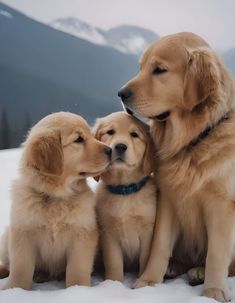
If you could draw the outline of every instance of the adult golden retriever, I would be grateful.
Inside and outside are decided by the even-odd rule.
[[[203,295],[222,301],[227,301],[231,298],[227,283],[228,270],[232,275],[234,271],[235,247],[235,96],[234,82],[221,61],[202,38],[192,33],[178,33],[163,38],[149,47],[142,57],[140,64],[140,72],[119,91],[119,95],[128,111],[135,111],[151,119],[151,132],[160,160],[158,171],[158,180],[161,192],[154,238],[151,253],[146,269],[134,287],[139,287],[162,282],[168,262],[176,243],[180,248],[181,257],[190,256],[192,266],[205,265],[205,278]]]
[[[149,132],[149,127],[138,120],[124,112],[117,112],[100,119],[98,119],[94,128],[95,137],[112,148],[112,152],[111,163],[106,171],[101,175],[97,190],[97,218],[100,229],[101,242],[103,258],[105,269],[105,278],[107,279],[123,281],[124,275],[124,263],[128,268],[139,264],[139,273],[142,273],[146,265],[149,255],[152,239],[155,220],[156,210],[157,195],[155,183],[150,175],[154,166],[153,145]]]
[[[47,278],[56,278],[60,275],[66,273],[66,287],[77,284],[82,285],[90,285],[90,278],[98,240],[98,232],[95,213],[95,196],[86,183],[86,177],[98,175],[104,171],[110,162],[111,149],[93,137],[85,120],[79,116],[71,113],[60,112],[48,116],[43,119],[32,128],[26,141],[21,163],[20,176],[13,184],[12,193],[12,204],[9,229],[5,236],[5,245],[2,249],[0,274],[1,278],[6,275],[8,268],[11,274],[3,289],[18,287],[26,289],[31,289],[34,272],[46,273]]]

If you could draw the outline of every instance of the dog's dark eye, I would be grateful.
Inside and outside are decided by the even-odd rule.
[[[115,133],[113,129],[111,129],[107,131],[107,134],[111,136]]]
[[[164,73],[168,71],[167,70],[163,68],[157,67],[153,70],[152,74],[153,72],[153,75],[159,75]]]
[[[73,142],[78,143],[83,143],[84,142],[84,138],[81,136],[80,136]]]
[[[135,138],[139,137],[137,133],[135,132],[131,132],[130,135],[134,138]]]

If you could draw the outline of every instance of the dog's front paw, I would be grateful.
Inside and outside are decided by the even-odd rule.
[[[8,282],[4,284],[1,288],[1,290],[5,290],[13,288],[15,288],[15,286]]]
[[[147,280],[137,279],[135,283],[133,284],[132,288],[134,289],[141,288],[147,286],[152,286],[158,283],[158,282]]]
[[[0,289],[3,290],[5,290],[15,288],[21,288],[27,290],[31,290],[32,288],[32,282],[24,283],[21,282],[23,281],[13,281],[9,279],[8,280]]]
[[[207,297],[212,298],[220,302],[227,302],[231,301],[231,298],[229,290],[217,288],[207,288],[203,291],[202,295]]]
[[[111,272],[113,273],[109,273],[105,274],[105,279],[108,280],[123,282],[124,278],[124,276],[123,272]]]

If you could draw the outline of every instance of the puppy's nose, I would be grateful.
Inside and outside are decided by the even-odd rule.
[[[118,95],[121,99],[124,103],[127,99],[129,99],[133,94],[133,93],[128,87],[124,87],[122,88],[118,91]]]
[[[111,158],[112,150],[113,149],[107,146],[104,148],[104,153],[109,157],[107,158]]]
[[[116,152],[119,154],[123,154],[127,149],[127,145],[120,143],[116,145],[115,148]]]

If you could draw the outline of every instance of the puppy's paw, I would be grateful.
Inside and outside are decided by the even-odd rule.
[[[4,286],[0,288],[1,290],[5,290],[15,288],[21,288],[25,290],[31,290],[32,288],[32,282],[28,283],[22,283],[22,281],[14,281],[10,279],[8,279],[8,281],[3,285]]]
[[[4,284],[1,288],[1,290],[5,290],[17,287],[13,285],[12,284],[8,282]]]
[[[203,283],[204,282],[205,274],[205,268],[203,267],[194,267],[196,268],[191,268],[187,273],[189,284],[193,286],[199,285]]]
[[[124,277],[123,273],[110,273],[105,275],[105,279],[108,280],[123,282],[124,278]]]
[[[159,282],[149,281],[147,280],[137,279],[135,283],[133,284],[132,289],[142,288],[143,287],[148,286],[152,286],[158,283]]]
[[[202,294],[202,295],[208,297],[208,298],[212,298],[220,302],[227,302],[231,301],[231,298],[229,290],[217,288],[207,288],[206,290],[205,288]]]

